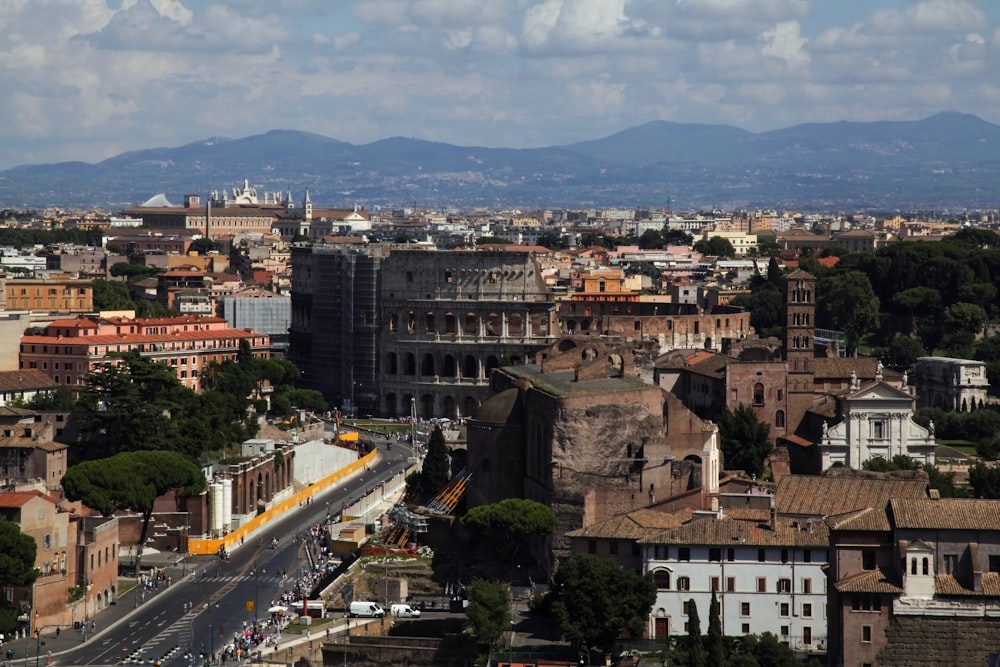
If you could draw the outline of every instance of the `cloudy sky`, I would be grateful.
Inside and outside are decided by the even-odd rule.
[[[67,160],[98,161],[126,150],[182,144],[211,136],[241,137],[279,128],[312,131],[356,144],[401,135],[464,145],[523,147],[559,144],[601,137],[653,119],[726,124],[759,131],[808,122],[918,119],[942,110],[965,111],[1000,124],[1000,0],[0,0],[0,166]]]

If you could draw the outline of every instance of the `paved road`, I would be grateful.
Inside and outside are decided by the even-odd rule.
[[[154,664],[159,657],[163,666],[200,664],[196,657],[192,660],[186,654],[215,649],[247,620],[252,620],[254,612],[247,610],[247,603],[253,601],[258,614],[264,616],[271,600],[292,584],[292,577],[307,563],[301,542],[292,539],[309,526],[323,521],[329,511],[338,512],[342,503],[361,497],[365,492],[407,468],[412,449],[396,442],[391,452],[381,446],[378,460],[372,467],[269,526],[260,533],[260,545],[255,537],[233,550],[229,563],[222,564],[215,556],[190,557],[166,571],[174,583],[141,600],[134,590],[120,597],[115,605],[97,616],[96,636],[90,630],[84,643],[79,632],[65,631],[58,637],[42,637],[43,645],[33,639],[9,644],[17,652],[14,664],[31,667],[36,659],[44,666],[51,651],[52,665],[75,665]],[[268,545],[273,536],[280,540],[278,549],[270,549]],[[289,581],[282,583],[278,569],[287,570]],[[385,507],[372,502],[374,512],[384,511]]]

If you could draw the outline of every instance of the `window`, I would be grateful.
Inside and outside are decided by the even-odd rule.
[[[809,549],[804,549],[803,552],[803,562],[807,563],[811,563],[812,561],[811,550]]]
[[[782,401],[784,398],[783,396],[784,390],[779,388],[776,392],[776,397],[778,401]]]
[[[709,548],[709,561],[713,562],[717,562],[721,561],[721,548]]]
[[[790,614],[790,608],[789,603],[780,603],[779,608],[779,615],[782,617],[788,617]]]
[[[665,570],[656,570],[653,574],[653,578],[657,589],[664,590],[668,590],[670,587],[670,573]]]
[[[763,593],[767,591],[766,577],[757,577],[757,592]]]
[[[789,550],[787,549],[782,549],[781,552],[781,562],[783,563],[787,563],[789,559]]]
[[[745,635],[750,633],[750,624],[748,623],[743,623],[741,626],[741,633]]]
[[[775,428],[785,428],[785,414],[783,410],[778,410],[775,413],[774,422]]]
[[[883,421],[871,421],[871,431],[873,439],[882,439],[886,437],[886,433],[885,424]]]
[[[760,562],[765,562],[766,560],[766,549],[762,548],[758,549],[757,561]]]
[[[1000,555],[989,555],[988,560],[989,562],[988,567],[990,572],[1000,572]]]
[[[654,548],[655,559],[660,560],[668,560],[668,549],[666,545],[656,545]]]
[[[680,547],[678,550],[678,561],[690,561],[690,547]]]
[[[764,385],[761,383],[755,383],[753,389],[753,405],[758,406],[764,405]]]
[[[777,593],[791,593],[791,579],[787,578],[779,578],[777,584]]]
[[[789,626],[785,625],[781,625],[783,626],[780,626],[780,635],[783,637],[787,637],[789,633]]]
[[[929,558],[925,556],[922,560],[922,575],[930,575],[929,568]]]
[[[872,640],[872,626],[868,625],[864,625],[862,628],[862,641],[869,644]]]
[[[812,580],[809,578],[803,578],[801,584],[802,582],[802,594],[812,594]]]
[[[864,549],[866,550],[862,550],[862,566],[864,570],[874,570],[876,567],[876,559],[874,550]]]
[[[803,626],[803,644],[809,645],[812,643],[811,628],[810,626]]]
[[[690,615],[692,605],[694,605],[694,600],[685,600],[682,604],[682,613],[685,615]]]
[[[945,554],[943,558],[945,574],[950,575],[954,575],[957,570],[957,566],[958,558],[957,554]]]
[[[726,592],[735,592],[735,577],[726,577]]]
[[[685,576],[677,577],[677,590],[682,591],[690,591],[690,581],[689,577]]]
[[[720,589],[720,577],[712,576],[710,579],[710,590],[713,592],[718,592]]]
[[[732,562],[735,560],[735,549],[733,548],[728,548],[727,551],[727,561]]]
[[[53,539],[51,534],[45,534],[43,538],[43,548],[47,550],[53,548]]]
[[[802,616],[805,618],[812,618],[812,603],[804,603],[802,606]]]
[[[749,617],[751,614],[751,608],[749,602],[740,602],[740,615],[744,617]]]

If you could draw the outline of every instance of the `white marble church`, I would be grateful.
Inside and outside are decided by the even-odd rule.
[[[820,447],[823,471],[836,463],[858,470],[866,460],[878,457],[890,460],[897,455],[906,455],[920,463],[934,463],[935,442],[932,422],[927,429],[912,420],[916,397],[882,380],[880,371],[875,380],[861,387],[855,376],[848,394],[842,398],[839,412],[843,420],[828,427],[824,426]]]

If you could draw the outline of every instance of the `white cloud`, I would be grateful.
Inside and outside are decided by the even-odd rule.
[[[556,144],[602,136],[654,119],[730,124],[758,131],[806,121],[922,117],[944,108],[968,111],[999,122],[1000,3],[989,0],[871,0],[843,15],[827,0],[356,0],[0,0],[0,84],[7,93],[0,97],[0,168],[37,160],[102,159],[121,149],[180,144],[214,135],[242,136],[278,127],[315,131],[358,144],[398,134],[462,144],[523,146]]]

